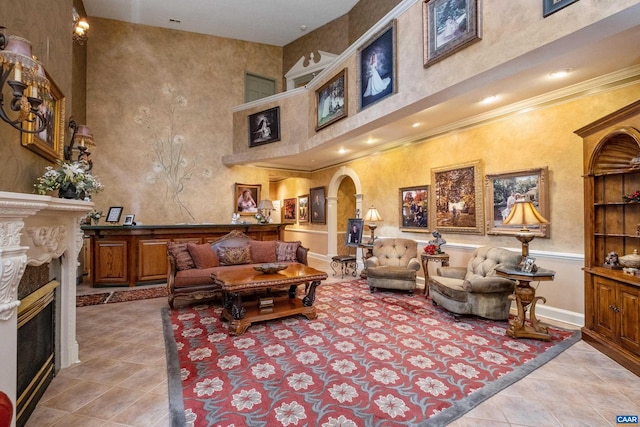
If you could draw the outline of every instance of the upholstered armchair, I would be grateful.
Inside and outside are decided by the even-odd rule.
[[[503,265],[514,266],[521,262],[521,254],[497,247],[481,247],[476,249],[472,258],[465,267],[438,267],[436,276],[429,276],[429,293],[433,303],[441,306],[457,315],[474,315],[495,320],[508,320],[511,303],[509,295],[513,293],[515,282],[496,275],[495,270],[497,266]]]
[[[372,252],[373,255],[367,259],[365,263],[367,278],[367,283],[372,293],[378,288],[408,290],[411,294],[416,287],[416,274],[420,269],[420,264],[417,258],[417,242],[411,239],[395,238],[381,238],[374,241]]]

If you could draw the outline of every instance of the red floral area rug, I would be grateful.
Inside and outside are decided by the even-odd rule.
[[[254,324],[242,336],[230,337],[220,317],[221,307],[213,305],[190,306],[174,310],[162,309],[167,355],[170,409],[173,426],[393,426],[446,425],[489,397],[533,371],[580,339],[579,332],[549,328],[553,338],[550,342],[526,339],[515,340],[505,335],[507,323],[471,317],[454,322],[452,315],[421,296],[397,292],[370,292],[364,281],[324,284],[317,289],[316,307],[319,318],[311,320],[298,316]]]
[[[167,290],[165,285],[161,287],[143,288],[108,292],[95,294],[79,295],[76,298],[76,306],[78,307],[110,303],[122,302],[163,297],[167,297]]]

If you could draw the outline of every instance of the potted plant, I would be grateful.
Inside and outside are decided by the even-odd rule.
[[[57,160],[57,167],[47,166],[44,174],[38,178],[34,186],[38,194],[43,195],[50,191],[58,190],[60,198],[83,199],[105,189],[98,179],[88,172],[89,166],[86,162],[76,161],[73,162]]]

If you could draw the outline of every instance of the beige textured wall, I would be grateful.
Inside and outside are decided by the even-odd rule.
[[[320,50],[339,55],[400,2],[400,0],[360,0],[348,13],[329,23],[305,35],[283,47],[283,72],[286,73],[300,58],[305,57],[308,61],[310,52],[314,52],[316,62],[320,59],[317,51]]]
[[[73,114],[74,96],[71,63],[72,52],[71,23],[72,0],[33,0],[29,1],[17,0],[3,0],[0,4],[0,24],[6,27],[5,34],[18,36],[28,39],[32,44],[32,51],[43,64],[48,73],[66,98],[65,124],[68,117]],[[0,158],[4,159],[0,172],[0,191],[32,193],[35,180],[44,172],[44,168],[52,163],[21,145],[20,132],[0,120]],[[5,90],[5,99],[10,99],[10,93]],[[62,27],[69,31],[61,31]],[[63,142],[67,140],[66,135]]]
[[[245,71],[277,79],[281,74],[281,48],[259,44],[94,18],[91,22],[87,91],[87,121],[93,130],[98,147],[94,151],[94,172],[105,184],[106,190],[93,198],[98,209],[106,210],[110,206],[124,206],[124,213],[136,214],[136,221],[145,224],[196,223],[205,222],[228,223],[234,208],[234,183],[261,184],[264,194],[269,194],[268,172],[257,168],[223,166],[219,159],[232,150],[232,107],[243,103]]]
[[[417,2],[409,7],[397,20],[397,93],[358,112],[358,81],[357,52],[342,60],[335,72],[310,86],[308,90],[282,100],[289,110],[285,120],[295,123],[296,129],[302,128],[306,121],[307,138],[296,131],[290,138],[284,135],[277,147],[280,152],[287,152],[287,146],[295,146],[301,143],[308,147],[329,143],[346,135],[350,138],[365,134],[379,126],[456,97],[460,90],[473,90],[481,87],[492,78],[491,71],[500,65],[504,65],[496,75],[516,75],[521,65],[513,66],[517,62],[544,61],[540,56],[529,54],[540,47],[556,42],[560,44],[577,44],[580,39],[576,37],[564,37],[637,4],[637,0],[582,1],[571,5],[571,15],[559,25],[558,20],[567,15],[555,14],[546,19],[542,17],[540,3],[521,1],[509,3],[506,7],[499,1],[483,2],[482,13],[483,27],[482,40],[467,47],[458,53],[427,68],[423,64],[423,19],[422,2]],[[347,68],[348,104],[348,116],[326,128],[315,133],[316,111],[315,90],[335,76],[343,68]],[[244,111],[237,112],[235,123],[243,123],[247,115],[261,110],[260,105]],[[230,156],[232,160],[248,161],[261,159],[261,152],[257,150],[250,155],[241,156],[235,160],[236,152]],[[620,64],[620,69],[636,65],[637,59],[630,55],[627,62]],[[247,139],[245,126],[234,134],[244,143]],[[510,18],[506,23],[502,17],[506,12]],[[506,32],[511,37],[503,37]]]
[[[337,55],[343,52],[349,45],[349,15],[346,14],[336,19],[290,43],[283,48],[283,75],[304,56],[309,61],[309,54],[314,51],[314,58],[316,62],[320,60],[318,51],[323,51]]]
[[[632,86],[602,93],[526,113],[518,114],[480,126],[458,131],[436,138],[409,145],[311,174],[310,179],[298,180],[290,178],[278,194],[281,198],[292,197],[289,188],[295,188],[296,192],[328,183],[342,165],[353,169],[362,183],[363,207],[375,205],[384,219],[379,225],[375,235],[408,237],[423,240],[430,238],[422,233],[400,231],[398,188],[421,185],[431,185],[431,169],[462,164],[481,159],[483,175],[515,171],[547,166],[549,170],[549,196],[551,235],[549,239],[537,238],[533,244],[538,251],[583,253],[583,217],[582,140],[573,131],[640,98],[640,83]],[[518,245],[513,237],[448,233],[447,241],[481,245],[488,244],[513,247]],[[326,226],[300,224],[296,229],[303,231],[313,228],[326,231]],[[326,234],[315,234],[313,238],[326,243]]]
[[[360,0],[352,9],[349,13],[349,45],[352,44],[397,5],[400,3],[400,0]]]

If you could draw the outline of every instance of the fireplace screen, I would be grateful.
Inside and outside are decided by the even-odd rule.
[[[55,362],[54,358],[55,350],[55,289],[59,282],[52,281],[32,293],[22,300],[18,313],[17,382],[17,395],[16,412],[17,426],[23,426],[26,422],[54,375]]]

